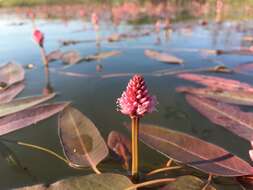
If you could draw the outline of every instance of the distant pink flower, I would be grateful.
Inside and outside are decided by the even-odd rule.
[[[98,16],[94,11],[91,16],[91,21],[93,25],[98,25],[99,23],[99,17]]]
[[[249,154],[252,161],[253,161],[253,149],[251,149],[250,151],[249,149]],[[251,141],[251,145],[253,148],[253,141]]]
[[[121,97],[117,99],[117,103],[120,112],[131,117],[141,117],[145,115],[143,114],[154,112],[152,111],[156,110],[157,101],[155,96],[150,96],[144,80],[143,76],[139,75],[134,75],[130,81],[129,82],[127,87],[125,91],[123,92]]]
[[[40,30],[36,29],[35,29],[33,33],[33,37],[35,41],[35,42],[39,44],[39,46],[43,47],[44,41],[44,35]]]

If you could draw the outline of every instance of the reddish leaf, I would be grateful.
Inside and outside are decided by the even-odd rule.
[[[1,68],[0,66],[0,82],[6,85],[3,87],[7,87],[13,84],[24,80],[25,74],[25,72],[22,66],[18,64],[14,63],[9,63],[5,65],[4,64]]]
[[[60,50],[56,50],[51,52],[46,56],[48,62],[51,62],[59,60],[62,58],[63,54]]]
[[[158,61],[167,63],[182,64],[183,62],[183,60],[176,57],[168,54],[162,53],[156,51],[150,50],[145,50],[144,54],[149,57],[153,59],[158,60]]]
[[[42,105],[22,111],[15,113],[0,119],[0,135],[4,135],[11,132],[18,130],[36,123],[40,121],[48,118],[62,110],[70,103],[56,103],[54,104]]]
[[[220,176],[242,176],[252,174],[253,168],[246,162],[238,157],[215,145],[204,141],[186,134],[174,131],[169,129],[159,127],[152,125],[144,124],[140,126],[140,138],[145,144],[166,156],[180,162],[198,169],[209,174]]]
[[[253,94],[252,92],[242,91],[225,91],[220,89],[206,88],[202,88],[184,87],[178,87],[176,88],[177,92],[182,92],[197,95],[197,96],[209,98],[220,101],[233,104],[242,105],[252,106],[253,104]]]
[[[215,101],[204,98],[196,97],[191,95],[187,95],[186,98],[188,103],[193,107],[198,110],[198,111],[212,122],[216,124],[220,125],[224,127],[228,130],[241,137],[249,141],[253,139],[253,113],[247,112],[243,112],[239,107],[230,105],[228,104]]]
[[[120,159],[124,164],[124,167],[127,169],[129,169],[129,162],[131,158],[131,143],[129,139],[122,134],[118,132],[112,130],[108,136],[107,142],[108,146]]]
[[[234,70],[236,72],[242,73],[251,74],[253,70],[253,63],[248,63],[246,64],[241,64],[235,67]]]
[[[253,87],[250,85],[249,84],[234,80],[230,79],[227,79],[219,77],[209,76],[197,74],[185,73],[177,75],[178,77],[183,79],[192,81],[202,85],[207,86],[212,88],[216,88],[226,90],[242,90],[246,91],[253,92]]]
[[[16,84],[15,84],[2,91],[0,91],[0,104],[6,103],[10,102],[14,98],[23,90],[25,86],[24,83],[18,83]]]

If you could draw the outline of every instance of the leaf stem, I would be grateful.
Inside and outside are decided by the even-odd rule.
[[[174,170],[182,168],[182,166],[175,166],[173,167],[167,167],[156,169],[146,174],[148,176],[156,174],[162,172],[167,171]]]
[[[142,187],[151,185],[165,183],[169,182],[173,182],[177,180],[174,178],[167,178],[163,179],[159,179],[143,182],[144,183],[135,184],[123,190],[132,190]]]
[[[138,178],[138,145],[139,129],[139,117],[131,117],[132,127],[132,177],[137,178]]]

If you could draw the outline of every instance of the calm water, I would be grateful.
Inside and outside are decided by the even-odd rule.
[[[52,102],[63,101],[69,101],[95,123],[105,139],[111,130],[116,130],[129,135],[128,131],[123,127],[123,122],[130,121],[127,117],[116,111],[116,99],[120,96],[128,81],[131,76],[104,78],[100,77],[107,74],[124,73],[143,73],[151,94],[155,94],[159,102],[158,111],[146,116],[140,121],[156,124],[190,134],[218,145],[236,154],[244,159],[249,160],[248,155],[249,143],[232,134],[221,127],[212,124],[187,104],[183,95],[174,91],[177,86],[195,84],[179,79],[175,75],[158,77],[150,75],[152,72],[165,69],[178,70],[210,67],[219,64],[224,64],[229,67],[233,67],[239,64],[252,61],[253,56],[220,55],[204,55],[197,49],[232,49],[239,48],[242,44],[242,36],[250,30],[246,28],[253,22],[225,21],[218,24],[211,20],[207,26],[201,26],[197,20],[185,22],[175,23],[170,36],[166,37],[164,31],[135,39],[129,39],[113,43],[102,41],[99,48],[95,43],[83,43],[62,47],[61,51],[76,50],[83,56],[105,51],[117,50],[122,51],[121,55],[109,58],[101,61],[83,62],[65,69],[64,71],[82,73],[94,75],[94,77],[80,77],[68,76],[53,72],[50,72],[49,84],[53,90],[59,94]],[[35,69],[26,70],[26,88],[18,97],[41,94],[48,84],[44,71],[38,48],[31,38],[32,26],[30,19],[23,19],[19,17],[3,15],[0,20],[0,62],[4,63],[10,60],[14,60],[22,65],[35,64]],[[22,165],[28,169],[31,175],[9,164],[0,153],[0,189],[8,189],[34,183],[35,179],[40,182],[49,182],[69,176],[85,174],[92,171],[78,171],[70,168],[62,162],[47,154],[12,144],[6,144],[17,157]],[[96,35],[90,23],[77,19],[69,20],[67,24],[58,19],[52,20],[37,19],[36,24],[45,35],[45,47],[48,52],[59,48],[59,40],[64,39],[86,40],[96,39]],[[57,116],[49,119],[19,131],[3,136],[7,139],[23,141],[49,148],[62,155],[62,151],[57,132]],[[102,22],[99,33],[101,38],[117,33],[138,32],[155,27],[154,24],[132,25],[125,22],[116,27],[110,22]],[[141,171],[148,171],[164,164],[167,158],[141,144]],[[170,53],[184,60],[185,64],[183,66],[160,63],[145,56],[144,49],[152,49]],[[237,79],[253,84],[252,76],[247,76],[236,74],[215,74],[222,77]],[[112,161],[108,160],[100,166],[102,171],[125,172],[118,166],[112,165]],[[60,69],[64,66],[59,60],[51,64],[49,68]],[[103,70],[99,72],[95,71],[98,64],[103,65]],[[12,25],[19,22],[24,22],[22,26]],[[230,185],[221,189],[233,189]],[[253,109],[246,108],[249,112]],[[86,30],[82,30],[85,25]]]

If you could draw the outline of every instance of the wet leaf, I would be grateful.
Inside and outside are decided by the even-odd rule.
[[[246,83],[241,82],[236,80],[229,79],[218,77],[204,75],[198,74],[185,73],[177,75],[180,78],[198,83],[199,84],[210,87],[211,88],[226,90],[234,90],[234,91],[238,90],[242,90],[246,91],[253,92],[253,87],[250,85]]]
[[[241,110],[240,109],[239,107],[230,105],[228,104],[215,101],[204,98],[196,97],[191,95],[187,95],[186,98],[188,103],[197,110],[204,116],[210,120],[210,121],[223,127],[237,135],[247,140],[251,141],[253,138],[253,113],[249,112],[245,112]]]
[[[235,67],[234,70],[235,72],[248,74],[252,74],[253,68],[253,63],[248,63],[246,64],[241,64]]]
[[[62,54],[61,59],[65,64],[75,64],[81,61],[82,57],[80,55],[77,51],[68,51],[70,52],[66,52]]]
[[[16,99],[8,103],[0,104],[0,117],[1,117],[15,113],[29,108],[39,104],[53,98],[55,95],[54,93],[49,95],[44,96],[44,95],[39,96],[35,96],[22,98]]]
[[[65,108],[59,116],[59,135],[64,153],[67,159],[74,165],[85,167],[91,166],[91,164],[96,165],[102,161],[108,154],[108,149],[103,139],[98,130],[92,121],[79,111],[72,107]]]
[[[48,187],[46,187],[43,185],[34,185],[34,186],[19,188],[15,190],[94,190],[123,190],[133,185],[131,181],[125,176],[117,174],[109,173],[105,173],[103,174],[98,175],[96,174],[92,174],[85,176],[78,177],[74,177],[58,181],[52,184]]]
[[[25,74],[25,72],[22,66],[18,64],[14,63],[9,63],[5,65],[4,64],[1,68],[0,66],[0,82],[6,85],[3,87],[8,87],[13,84],[24,80]]]
[[[116,56],[122,53],[119,51],[108,51],[106,52],[101,52],[94,55],[86,56],[84,59],[87,61],[101,60],[104,59],[111,57]]]
[[[195,95],[202,97],[209,98],[220,101],[233,104],[242,105],[252,106],[253,104],[253,96],[252,92],[239,91],[225,91],[220,89],[204,88],[183,87],[182,87],[178,87],[176,88],[177,92],[182,92]]]
[[[233,70],[229,68],[224,65],[220,65],[213,67],[207,70],[210,72],[225,73],[232,73],[233,71]]]
[[[189,135],[153,125],[144,124],[140,126],[140,139],[146,144],[150,147],[168,157],[172,159],[195,168],[207,173],[219,176],[241,176],[250,174],[253,172],[253,168],[245,161],[234,155],[228,152],[222,148]]]
[[[248,189],[246,190],[253,190],[253,175],[248,175],[250,176],[241,176],[236,178],[236,179],[240,184],[246,188]]]
[[[59,60],[62,58],[63,54],[60,50],[56,50],[51,52],[46,56],[48,62],[51,62]]]
[[[107,143],[108,147],[113,151],[124,165],[125,170],[126,169],[129,169],[129,162],[131,158],[131,141],[124,135],[119,132],[115,131],[111,131],[109,135],[108,134]]]
[[[6,89],[2,91],[0,91],[0,104],[7,103],[14,99],[20,92],[22,92],[25,86],[24,83],[19,83],[12,85]]]
[[[206,183],[204,181],[197,177],[189,175],[185,176],[181,176],[177,178],[175,182],[172,182],[165,186],[166,187],[161,188],[161,190],[202,190]],[[215,188],[210,185],[204,190],[215,190]]]
[[[156,51],[150,50],[145,50],[144,54],[149,57],[153,59],[157,60],[161,62],[176,64],[182,64],[183,62],[183,60],[171,55],[165,53],[161,53]]]
[[[53,72],[61,75],[73,77],[83,78],[87,78],[94,77],[94,75],[90,74],[80,73],[72,72],[62,71],[54,69],[50,69],[50,72]]]
[[[59,112],[63,110],[69,103],[56,103],[54,104],[42,105],[32,108],[27,109],[13,114],[7,116],[3,118],[0,118],[0,135],[4,135],[14,131],[18,130],[36,123],[42,120],[46,119]]]

